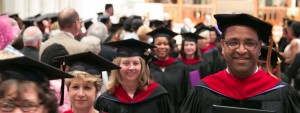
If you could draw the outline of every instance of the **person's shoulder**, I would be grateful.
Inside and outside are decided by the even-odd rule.
[[[156,90],[163,94],[167,94],[168,93],[166,89],[158,83],[154,81],[153,82],[152,84],[157,84],[157,87],[154,89]]]

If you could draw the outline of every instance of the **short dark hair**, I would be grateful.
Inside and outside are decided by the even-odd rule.
[[[184,45],[186,41],[184,40],[183,39],[181,47],[180,54],[183,58],[186,58],[186,53],[184,51]],[[198,50],[199,52],[197,45],[197,41],[196,44],[196,50],[194,54],[194,58],[199,58],[200,57],[198,53]]]
[[[2,82],[1,81],[0,88],[0,99],[3,99],[5,95],[5,94],[11,87],[15,85],[17,87],[17,91],[14,93],[17,93],[17,99],[21,99],[22,98],[21,93],[22,95],[23,91],[30,87],[37,91],[38,97],[41,102],[41,103],[48,111],[48,113],[58,113],[58,105],[56,96],[54,95],[54,91],[49,88],[47,84],[38,84],[32,81],[23,80],[19,80],[11,79],[10,80],[6,80]]]
[[[105,6],[105,10],[106,10],[112,7],[113,9],[113,5],[111,4],[106,4]]]

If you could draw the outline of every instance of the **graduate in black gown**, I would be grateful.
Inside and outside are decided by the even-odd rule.
[[[271,25],[252,16],[247,14],[218,14],[213,16],[216,18],[218,26],[223,33],[221,44],[223,50],[222,53],[228,66],[226,69],[215,74],[207,76],[206,78],[202,79],[196,87],[193,87],[183,102],[180,108],[180,113],[213,113],[213,105],[218,105],[239,107],[257,109],[276,111],[276,113],[300,113],[300,97],[294,89],[287,84],[281,81],[277,78],[259,69],[258,70],[257,62],[262,44],[262,41],[267,42],[272,33],[272,25]]]
[[[107,43],[110,45],[117,48],[117,57],[112,62],[121,67],[121,69],[111,71],[111,74],[109,82],[107,86],[107,91],[100,95],[95,103],[94,108],[100,112],[107,113],[173,113],[170,102],[169,96],[167,91],[161,86],[157,83],[152,80],[151,77],[149,68],[147,64],[148,61],[151,61],[151,54],[146,50],[155,47],[151,45],[134,39],[129,39],[120,41]],[[143,58],[148,59],[144,60]]]
[[[178,34],[168,29],[162,27],[147,33],[147,34],[153,37],[153,44],[158,48],[154,48],[153,50],[156,56],[157,59],[158,60],[150,64],[150,69],[153,76],[154,80],[164,87],[169,93],[171,101],[172,106],[174,106],[175,112],[176,112],[182,102],[182,101],[186,95],[189,89],[190,85],[189,75],[187,73],[185,64],[182,63],[182,61],[176,58],[169,57],[172,46],[172,44],[171,39]]]
[[[196,85],[197,82],[201,79],[205,77],[209,74],[209,65],[205,62],[202,59],[198,54],[197,44],[197,40],[205,37],[202,37],[193,33],[183,33],[185,34],[181,34],[183,39],[180,54],[181,55],[179,58],[183,63],[187,65],[187,71],[190,77],[191,82],[192,86]],[[194,75],[198,75],[198,77],[196,76]]]

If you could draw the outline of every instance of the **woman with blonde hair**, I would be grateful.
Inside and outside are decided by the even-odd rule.
[[[130,113],[169,113],[173,112],[171,108],[170,103],[169,97],[167,91],[157,83],[152,80],[151,77],[149,68],[147,65],[148,61],[152,60],[150,55],[147,50],[147,49],[155,47],[152,45],[132,39],[115,42],[111,42],[107,44],[117,48],[117,57],[112,62],[121,67],[121,69],[111,71],[110,80],[107,89],[107,91],[98,97],[94,107],[100,112],[117,113],[127,112]]]
[[[61,64],[65,64],[67,65],[62,65],[69,73],[70,74],[74,76],[74,78],[64,80],[67,87],[71,105],[71,110],[69,110],[63,113],[100,113],[92,107],[96,98],[103,84],[102,81],[101,76],[101,72],[120,68],[105,59],[104,59],[90,52],[84,52],[86,53],[82,53],[71,55],[59,57],[57,59],[64,62]]]

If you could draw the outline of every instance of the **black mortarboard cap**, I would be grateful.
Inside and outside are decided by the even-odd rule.
[[[3,76],[3,80],[13,79],[22,80],[27,80],[35,82],[39,84],[46,83],[49,85],[49,80],[60,79],[65,78],[69,78],[73,77],[73,76],[51,66],[46,64],[32,59],[27,57],[19,57],[15,58],[3,60],[0,60],[0,72]]]
[[[158,28],[146,34],[152,36],[154,38],[162,36],[163,37],[167,37],[168,39],[172,39],[174,36],[179,35],[177,33],[173,32],[173,31],[163,27],[159,27],[161,28]]]
[[[153,27],[157,28],[161,27],[165,27],[165,25],[164,21],[158,20],[150,20],[149,27]]]
[[[22,21],[25,26],[25,28],[29,27],[30,26],[34,26],[34,22],[36,21],[35,18],[28,18],[26,19],[25,19]]]
[[[51,23],[53,23],[57,21],[58,19],[58,13],[49,13],[47,14],[41,15],[36,18],[36,19],[38,23],[42,22],[42,21],[47,19],[51,19]]]
[[[204,39],[204,37],[202,37],[196,34],[192,33],[185,33],[181,34],[182,38],[186,41],[192,41],[197,42],[198,39]]]
[[[97,15],[99,16],[100,15],[104,15],[104,13],[102,12],[98,12]]]
[[[142,19],[142,17],[137,15],[133,15],[131,16],[135,19]]]
[[[266,44],[268,45],[269,43],[269,39],[272,34],[272,25],[259,19],[248,14],[247,14],[241,13],[243,14],[218,14],[214,15],[214,17],[217,21],[218,28],[224,33],[226,29],[227,28],[234,25],[242,25],[250,27],[256,31],[260,40],[261,40]]]
[[[148,50],[151,49],[155,48],[156,46],[146,43],[133,39],[126,39],[128,40],[123,40],[119,41],[106,43],[106,45],[109,45],[113,47],[117,48],[117,56],[120,57],[125,57],[140,56],[146,60],[146,62],[148,62],[152,56],[150,54]]]
[[[92,19],[92,18],[85,20],[84,23],[84,27],[87,29],[93,24]]]
[[[197,24],[194,26],[194,28],[199,29],[206,27],[202,22]]]
[[[19,17],[18,13],[11,13],[13,14],[9,14],[9,17],[14,19],[19,18]]]
[[[113,5],[111,4],[105,4],[105,10],[111,7],[113,7]]]
[[[270,62],[271,60],[271,64],[274,68],[277,64],[278,60],[278,57],[281,61],[282,62],[285,60],[283,56],[282,56],[274,49],[272,49],[271,59]],[[268,47],[269,46],[262,46],[261,49],[261,55],[259,56],[259,60],[266,61],[267,61]]]
[[[118,30],[122,28],[123,24],[122,23],[118,23],[116,24],[112,24],[111,29],[110,27],[110,32],[114,33]]]
[[[172,27],[172,20],[165,20],[164,23],[164,27],[168,28],[169,29],[173,28]]]
[[[37,18],[42,15],[39,13],[35,15],[34,14],[34,18]]]
[[[81,53],[69,55],[56,57],[57,60],[61,61],[61,64],[64,63],[69,66],[69,70],[67,71],[73,71],[75,70],[87,72],[87,73],[95,75],[101,75],[102,71],[108,71],[116,69],[120,69],[120,67],[101,57],[91,52],[83,52],[85,53]]]
[[[100,22],[104,23],[104,24],[108,22],[109,19],[110,21],[110,16],[102,14],[99,14],[98,17],[98,22]]]

